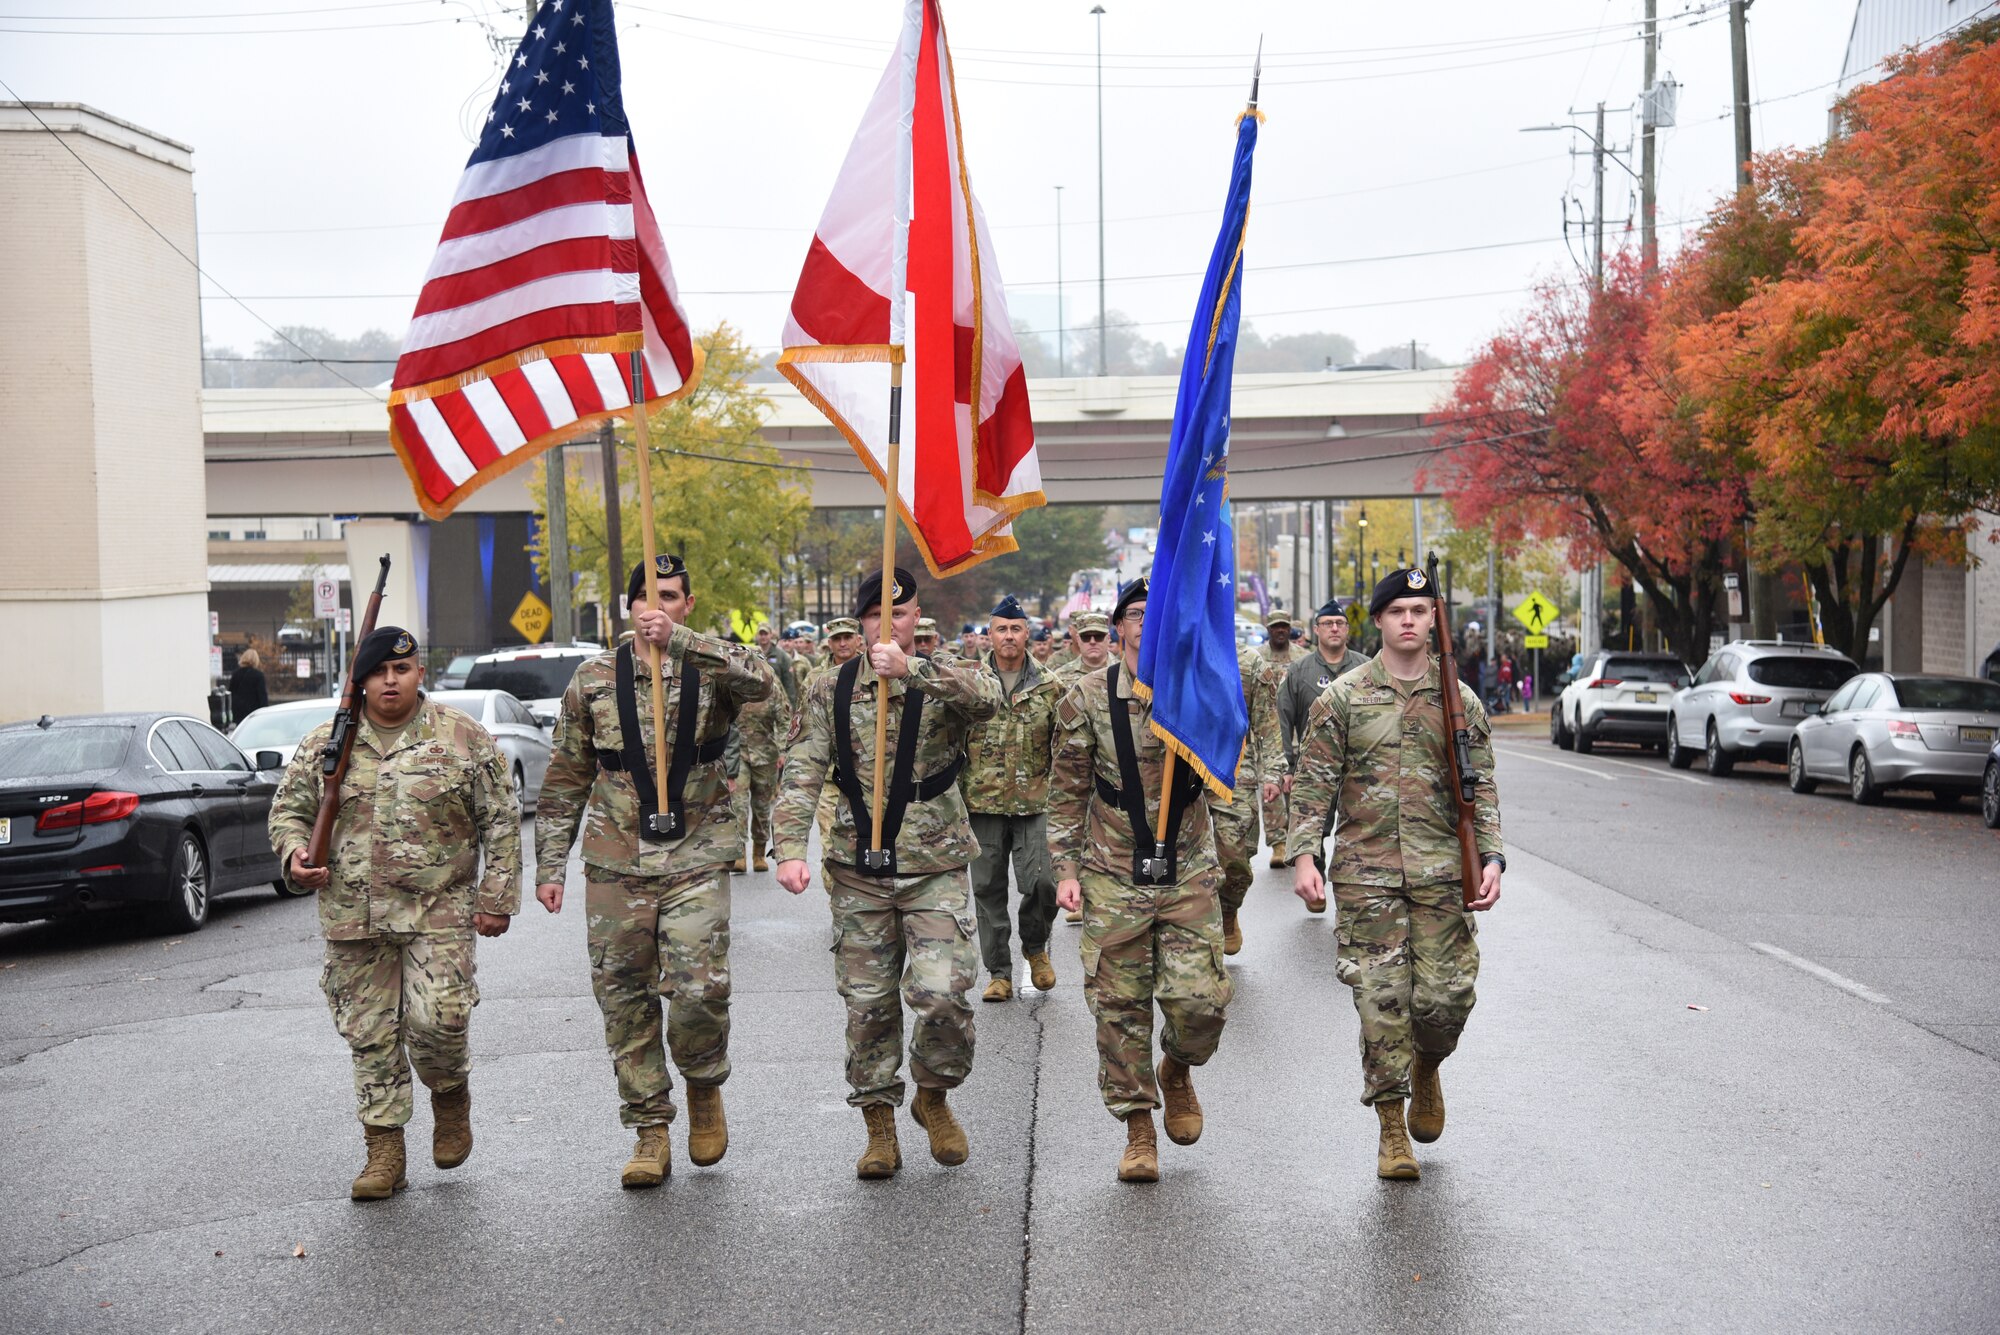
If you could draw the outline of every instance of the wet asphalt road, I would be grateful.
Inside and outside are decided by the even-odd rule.
[[[205,932],[163,939],[91,925],[0,928],[0,1115],[7,1130],[7,1190],[0,1197],[0,1324],[10,1331],[954,1331],[1990,1330],[2000,1325],[2000,928],[2000,834],[1916,800],[1860,811],[1838,797],[1795,798],[1766,766],[1713,782],[1625,751],[1580,758],[1519,732],[1498,743],[1511,866],[1501,909],[1483,920],[1480,1007],[1446,1077],[1451,1123],[1414,1186],[1373,1177],[1373,1118],[1360,1104],[1352,1005],[1332,979],[1332,917],[1309,917],[1260,863],[1222,1051],[1198,1076],[1209,1128],[1196,1147],[1163,1146],[1164,1181],[1137,1188],[1112,1179],[1123,1132],[1100,1105],[1072,928],[1057,924],[1058,989],[979,1011],[978,1067],[955,1101],[974,1141],[968,1166],[940,1169],[904,1115],[905,1171],[889,1185],[853,1180],[861,1119],[842,1102],[840,1019],[820,892],[793,901],[762,875],[736,879],[732,1151],[716,1168],[689,1166],[677,1127],[675,1176],[657,1193],[621,1193],[615,1176],[627,1150],[585,967],[579,902],[553,921],[532,905],[508,937],[481,945],[472,1160],[449,1174],[429,1165],[423,1099],[411,1128],[412,1188],[391,1203],[354,1206],[345,1191],[360,1158],[345,1055],[320,1001],[314,909],[261,895],[221,900]]]

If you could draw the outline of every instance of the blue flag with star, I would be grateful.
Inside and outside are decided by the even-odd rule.
[[[1241,276],[1254,151],[1261,117],[1254,110],[1241,117],[1221,229],[1209,262],[1187,342],[1165,468],[1158,529],[1134,688],[1152,701],[1151,729],[1216,792],[1226,798],[1233,789],[1248,722],[1235,630],[1237,595],[1233,528],[1227,481],[1231,387],[1241,305]]]

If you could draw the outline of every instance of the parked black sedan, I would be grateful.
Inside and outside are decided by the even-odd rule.
[[[130,713],[74,716],[0,725],[0,922],[35,920],[101,910],[138,909],[167,931],[195,931],[205,923],[214,894],[268,884],[288,896],[267,832],[268,814],[279,776],[277,754],[261,751],[255,763],[206,722],[181,714]]]

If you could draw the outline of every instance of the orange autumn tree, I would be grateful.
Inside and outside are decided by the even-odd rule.
[[[1747,491],[1741,471],[1705,447],[1698,432],[1676,418],[1677,398],[1651,352],[1658,293],[1633,256],[1621,254],[1608,264],[1604,290],[1553,281],[1539,289],[1531,306],[1484,347],[1462,372],[1432,431],[1442,458],[1425,472],[1443,488],[1459,526],[1492,526],[1500,544],[1528,536],[1564,540],[1574,565],[1611,560],[1629,573],[1673,649],[1699,661],[1715,628],[1722,575],[1744,512]]]
[[[2000,23],[1988,20],[1927,51],[1897,57],[1884,81],[1852,92],[1839,109],[1845,132],[1817,154],[1769,155],[1757,163],[1758,187],[1718,212],[1788,232],[1789,256],[1766,278],[1751,277],[1737,305],[1685,324],[1673,343],[1703,432],[1718,449],[1745,451],[1753,470],[1757,541],[1767,552],[1798,562],[1818,598],[1829,642],[1853,655],[1865,650],[1870,627],[1899,583],[1912,554],[1963,560],[1963,535],[1975,511],[2000,503],[2000,103]]]

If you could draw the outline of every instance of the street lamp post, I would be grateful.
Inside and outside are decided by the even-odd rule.
[[[1359,535],[1356,552],[1355,597],[1360,598],[1364,593],[1362,574],[1366,560],[1367,529],[1369,523],[1364,505],[1360,510],[1358,520]]]
[[[1055,189],[1056,225],[1056,251],[1058,339],[1059,376],[1066,378],[1066,329],[1064,313],[1062,202],[1061,197],[1064,187],[1058,184]]]
[[[1106,301],[1105,192],[1102,78],[1102,18],[1106,12],[1102,5],[1096,5],[1090,12],[1096,19],[1096,100],[1097,118],[1099,282],[1100,309],[1099,316],[1099,376],[1108,376],[1107,310]]]

